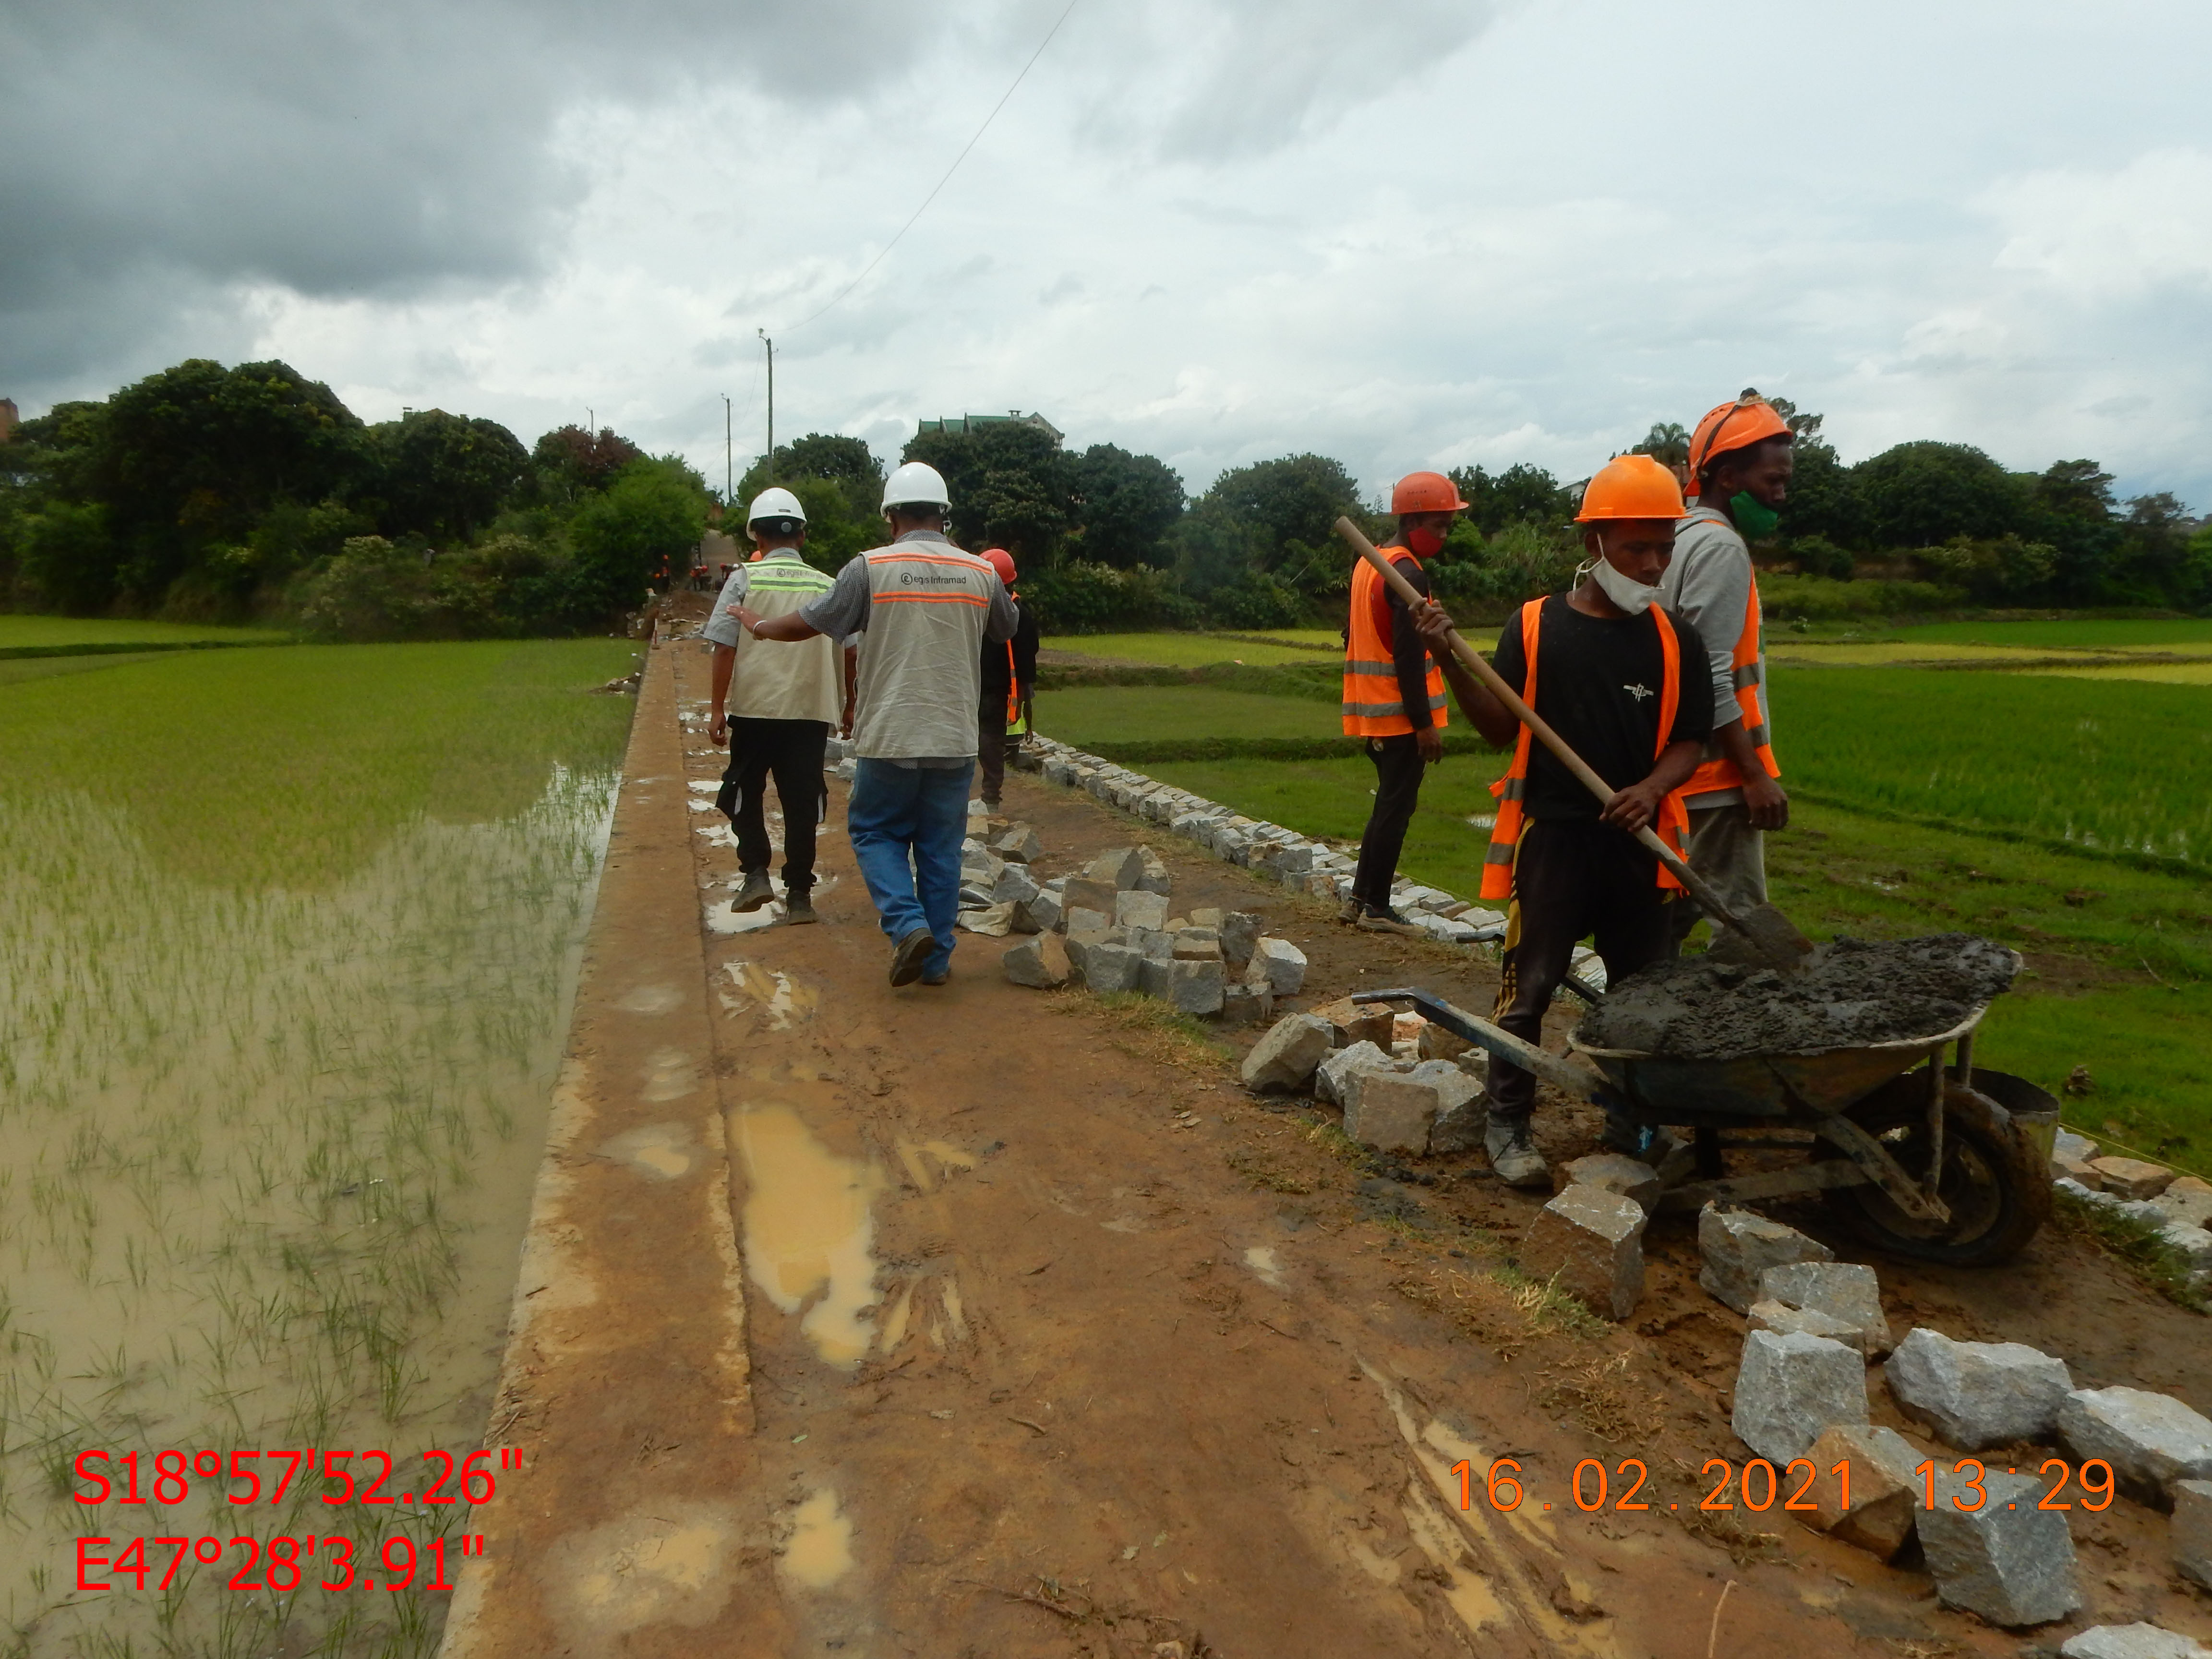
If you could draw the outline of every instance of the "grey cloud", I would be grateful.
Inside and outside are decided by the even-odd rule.
[[[1085,126],[1094,140],[1109,147],[1136,146],[1162,159],[1200,162],[1260,155],[1329,129],[1394,88],[1419,81],[1425,68],[1441,64],[1488,28],[1498,9],[1486,0],[1373,0],[1355,8],[1336,0],[1146,0],[1089,15],[1084,47],[1118,70],[1087,100]]]
[[[270,284],[309,295],[390,297],[531,276],[545,267],[588,180],[554,142],[564,114],[595,100],[653,104],[680,99],[702,82],[750,76],[789,95],[848,96],[905,65],[890,0],[836,0],[799,7],[758,0],[653,0],[623,5],[404,0],[368,7],[325,0],[207,0],[79,6],[8,0],[0,8],[0,359],[12,377],[45,382],[167,347],[185,309],[228,284]]]

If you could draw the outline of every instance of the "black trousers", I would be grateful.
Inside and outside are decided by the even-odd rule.
[[[1006,754],[1006,693],[1003,689],[994,694],[987,685],[982,692],[978,724],[978,757],[979,795],[988,802],[998,802],[1002,793]]]
[[[1352,891],[1352,896],[1371,908],[1386,908],[1406,834],[1417,805],[1425,765],[1419,753],[1416,737],[1411,733],[1368,739],[1364,747],[1378,774],[1375,803],[1364,835]]]
[[[1669,954],[1672,947],[1670,890],[1656,885],[1656,860],[1627,834],[1595,820],[1536,820],[1526,827],[1517,848],[1499,994],[1492,1018],[1501,1028],[1532,1044],[1540,1045],[1543,1017],[1570,968],[1573,949],[1586,936],[1591,936],[1611,983]],[[1526,1118],[1534,1103],[1535,1079],[1530,1072],[1492,1056],[1488,1067],[1488,1109],[1492,1118]]]
[[[769,869],[775,854],[765,821],[765,787],[772,775],[784,818],[785,884],[787,891],[808,892],[814,884],[817,833],[826,807],[827,792],[823,771],[829,723],[817,720],[735,718],[728,721],[731,758],[716,804],[730,818],[737,840],[740,868],[748,875]]]

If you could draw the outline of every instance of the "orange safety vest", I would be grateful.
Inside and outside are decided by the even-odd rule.
[[[1752,583],[1744,620],[1732,653],[1733,683],[1743,728],[1769,778],[1779,778],[1779,768],[1771,748],[1771,732],[1760,705],[1762,610],[1754,577]],[[1741,787],[1744,781],[1735,762],[1723,755],[1702,761],[1684,787],[1683,794],[1692,797]]]
[[[1524,799],[1533,734],[1525,724],[1521,726],[1509,770],[1489,787],[1499,802],[1483,871],[1480,896],[1501,900],[1510,896],[1513,864],[1525,825]],[[1655,617],[1662,652],[1663,673],[1654,761],[1667,749],[1679,704],[1680,673],[1678,638],[1665,611],[1655,606],[1648,613]],[[1520,614],[1527,677],[1520,695],[1532,709],[1536,706],[1538,649],[1543,599],[1524,603]],[[1687,811],[1679,789],[1664,799],[1654,830],[1678,856],[1686,857]],[[1657,885],[1679,890],[1680,882],[1662,864],[1657,866]]]
[[[1414,728],[1403,706],[1390,637],[1376,628],[1375,613],[1382,577],[1370,563],[1361,558],[1353,568],[1342,685],[1342,728],[1344,734],[1368,738],[1411,734]],[[1441,729],[1449,723],[1442,671],[1431,659],[1425,684],[1434,727]],[[1412,558],[1418,568],[1420,561],[1401,548],[1386,548],[1386,556]]]

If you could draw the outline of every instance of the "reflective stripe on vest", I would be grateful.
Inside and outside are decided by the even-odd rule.
[[[1390,640],[1382,636],[1375,625],[1374,611],[1382,578],[1368,561],[1361,558],[1353,568],[1342,691],[1341,720],[1344,734],[1366,738],[1406,735],[1415,730],[1405,710]],[[1443,677],[1434,659],[1427,659],[1425,686],[1432,726],[1440,730],[1448,725]],[[1385,549],[1386,556],[1413,558],[1401,548]]]
[[[1526,827],[1524,800],[1533,733],[1525,724],[1520,727],[1509,770],[1489,787],[1498,804],[1483,869],[1480,896],[1491,900],[1510,896],[1513,865],[1520,839]],[[1680,675],[1679,641],[1672,623],[1664,611],[1655,606],[1650,611],[1660,637],[1663,668],[1654,761],[1667,749],[1679,706]],[[1524,603],[1520,618],[1527,673],[1521,697],[1533,709],[1536,705],[1538,648],[1543,600]],[[1654,829],[1670,848],[1686,860],[1687,811],[1680,789],[1664,798]],[[1662,888],[1679,889],[1680,882],[1662,864],[1656,869],[1656,884]]]
[[[1732,652],[1732,682],[1742,726],[1769,778],[1779,777],[1779,768],[1771,751],[1770,730],[1759,699],[1764,675],[1761,662],[1762,610],[1754,574],[1751,585],[1745,616]],[[1744,780],[1735,763],[1723,754],[1703,760],[1684,787],[1683,793],[1690,798],[1741,787]]]

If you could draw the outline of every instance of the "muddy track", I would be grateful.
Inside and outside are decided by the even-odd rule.
[[[831,811],[817,927],[720,934],[701,919],[735,865],[690,802],[720,758],[677,720],[706,690],[696,646],[658,644],[651,655],[491,1441],[522,1446],[530,1462],[473,1523],[490,1541],[456,1598],[452,1655],[1151,1656],[1165,1642],[1234,1659],[1353,1655],[1705,1656],[1718,1607],[1718,1652],[2017,1653],[2021,1640],[1936,1607],[1929,1583],[1766,1514],[1701,1512],[1704,1460],[1747,1456],[1726,1425],[1742,1319],[1698,1291],[1688,1225],[1654,1226],[1647,1297],[1626,1328],[1552,1315],[1498,1276],[1541,1197],[1502,1192],[1474,1160],[1432,1159],[1402,1181],[1352,1162],[1311,1109],[1243,1096],[1230,1051],[1128,1012],[1006,984],[997,941],[963,937],[948,986],[890,990],[883,941]],[[2206,1324],[2152,1298],[2100,1256],[2054,1235],[2002,1275],[1881,1267],[1893,1324],[2037,1342],[2069,1358],[2078,1382],[2168,1388],[2205,1407]],[[1492,977],[1468,956],[1335,928],[1326,912],[1160,837],[1176,903],[1258,908],[1312,958],[1306,1005],[1362,987],[1413,981],[1485,1008]],[[2203,1628],[2203,1603],[2168,1571],[2163,1520],[2124,1505],[2075,1521],[2084,1595],[2096,1616]],[[1006,808],[1038,828],[1051,874],[1144,836],[1135,820],[1017,775]],[[1539,1139],[1555,1159],[1588,1150],[1593,1115],[1547,1101]],[[1484,1501],[1479,1473],[1503,1455],[1519,1462],[1527,1496],[1508,1514]],[[1607,1470],[1607,1507],[1586,1514],[1571,1495],[1582,1459]],[[1478,1471],[1474,1508],[1460,1510],[1461,1462]],[[1875,1420],[1899,1423],[1877,1383]]]

